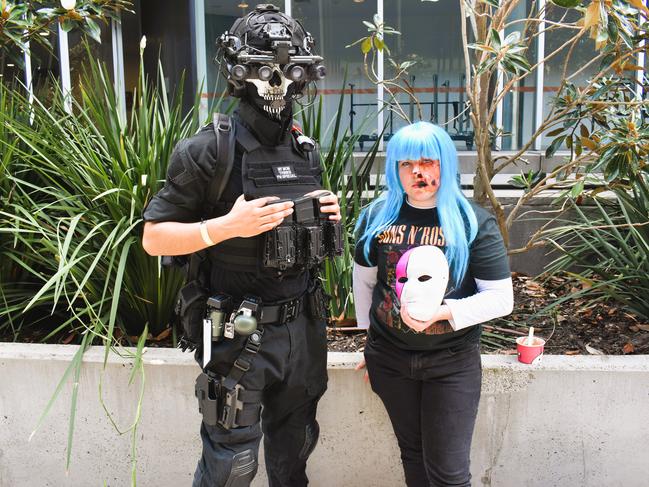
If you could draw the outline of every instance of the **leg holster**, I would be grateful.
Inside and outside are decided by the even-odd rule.
[[[232,388],[227,388],[224,384],[224,378],[215,377],[203,372],[197,377],[195,391],[199,406],[199,410],[203,416],[203,421],[207,424],[213,426],[217,424],[226,429],[253,425],[259,421],[262,395],[262,391],[249,391],[239,384],[235,384]]]
[[[246,390],[239,382],[243,376],[251,367],[253,359],[260,347],[264,329],[258,329],[248,336],[244,347],[227,376],[223,377],[207,372],[200,373],[196,381],[195,392],[199,405],[199,410],[203,416],[203,420],[206,424],[214,426],[217,424],[226,429],[253,425],[260,420],[261,401],[263,392]]]

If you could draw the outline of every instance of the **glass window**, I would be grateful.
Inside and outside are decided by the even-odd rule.
[[[599,54],[594,48],[594,40],[589,38],[587,34],[579,40],[577,45],[572,51],[571,56],[566,66],[566,59],[569,51],[569,47],[564,48],[555,56],[545,63],[544,70],[543,103],[543,119],[551,112],[553,99],[556,95],[564,78],[564,68],[566,78],[585,66]],[[575,29],[547,27],[547,32],[545,38],[545,53],[546,57],[555,51],[574,36],[579,31]],[[548,2],[546,18],[551,21],[558,22],[574,23],[583,16],[571,8],[567,10]],[[589,78],[598,72],[599,60],[590,64],[571,80],[576,86],[582,86],[586,84]],[[552,141],[552,137],[543,137],[542,148],[548,147]]]
[[[459,149],[472,147],[472,130],[466,108],[465,81],[465,68],[461,34],[461,18],[459,2],[423,2],[419,0],[395,0],[384,3],[384,15],[386,24],[401,32],[401,36],[389,36],[386,40],[396,62],[413,61],[417,63],[409,69],[410,80],[422,109],[422,119],[436,123],[444,127],[455,141]],[[414,104],[409,102],[407,95],[399,95],[398,100],[402,103],[409,118],[417,120],[417,110]],[[403,119],[396,117],[392,128],[395,130],[406,123]],[[386,78],[390,77],[395,70],[386,62],[385,67]],[[386,102],[390,95],[385,95]]]
[[[322,122],[324,127],[333,126],[332,122],[338,116],[342,117],[341,126],[350,128],[353,132],[363,134],[363,148],[366,149],[377,136],[377,89],[365,76],[363,66],[363,56],[358,45],[348,48],[344,47],[368,34],[362,20],[371,20],[376,12],[376,2],[371,0],[362,1],[346,0],[293,0],[292,13],[314,37],[316,44],[316,53],[322,56],[327,70],[327,75],[325,79],[317,83],[318,93],[322,95],[323,103]],[[329,142],[330,130],[321,135],[321,143],[326,146]],[[341,95],[343,98],[343,109],[338,115],[338,108]]]
[[[113,80],[112,45],[112,34],[110,21],[104,22],[98,22],[101,29],[101,43],[97,42],[77,29],[68,34],[70,73],[72,91],[75,99],[80,100],[80,87],[84,72],[87,68],[86,61],[89,57],[93,59],[101,61],[105,66],[111,81]]]
[[[503,126],[504,134],[502,138],[501,149],[506,150],[515,150],[520,148],[525,141],[529,140],[534,130],[535,104],[536,80],[536,72],[534,71],[515,84],[503,100]],[[508,21],[510,25],[505,31],[505,36],[515,31],[520,31],[522,36],[525,23],[516,21],[527,18],[531,8],[532,0],[517,4],[510,16]],[[537,53],[537,38],[533,36],[526,52],[526,57],[531,67],[536,63]],[[528,34],[528,38],[532,37],[532,32]]]
[[[195,96],[195,87],[192,83],[192,74],[193,70],[192,61],[191,24],[189,2],[182,2],[175,0],[140,0],[140,14],[142,33],[147,39],[147,44],[144,54],[145,70],[152,80],[158,78],[158,60],[162,65],[165,77],[164,82],[167,93],[172,94],[179,88],[184,76],[183,97],[183,106],[185,110],[192,106]],[[139,51],[139,38],[136,45]]]
[[[140,60],[139,47],[142,36],[141,19],[141,8],[139,0],[132,1],[134,13],[122,12],[121,17],[123,54],[124,62],[125,98],[127,111],[130,111],[133,105],[133,99],[137,86]],[[149,74],[155,78],[157,71]]]
[[[30,43],[32,70],[32,83],[35,97],[45,104],[49,104],[53,96],[52,79],[60,80],[60,71],[58,57],[58,38],[56,26],[38,35],[42,35],[48,39],[51,45],[51,49],[34,42]]]
[[[0,82],[11,87],[11,89],[21,89],[21,86],[25,84],[24,69],[24,55],[16,45],[10,45],[0,50]]]

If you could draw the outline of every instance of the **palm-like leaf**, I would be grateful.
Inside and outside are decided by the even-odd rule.
[[[612,188],[614,198],[595,198],[593,212],[586,212],[579,206],[573,205],[577,220],[547,231],[545,236],[561,254],[549,268],[549,273],[568,269],[576,277],[587,284],[581,294],[592,300],[608,299],[616,301],[645,318],[649,318],[649,190],[646,175],[640,175],[628,186],[619,185]]]
[[[175,143],[195,132],[196,124],[190,113],[182,114],[180,91],[169,101],[164,88],[148,83],[142,71],[133,109],[128,121],[120,119],[117,97],[104,68],[92,61],[81,86],[82,99],[75,102],[74,114],[66,114],[58,96],[50,107],[36,102],[33,108],[33,120],[2,114],[2,125],[9,134],[2,138],[3,146],[12,150],[3,152],[3,159],[9,159],[12,169],[3,181],[11,187],[12,197],[2,208],[3,243],[10,239],[13,244],[9,250],[2,248],[9,260],[33,281],[39,283],[40,289],[26,288],[24,294],[7,292],[12,286],[2,285],[3,293],[11,296],[11,305],[0,312],[7,320],[15,319],[18,310],[46,306],[61,317],[59,321],[93,331],[111,344],[115,326],[121,327],[130,335],[140,334],[146,324],[154,335],[171,323],[176,293],[183,279],[178,271],[161,269],[159,260],[146,255],[140,245],[142,211],[150,197],[157,192],[164,177],[167,161]],[[12,91],[16,103],[26,106],[25,100]]]

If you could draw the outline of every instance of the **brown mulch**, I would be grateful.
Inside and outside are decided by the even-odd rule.
[[[575,281],[566,277],[551,277],[544,280],[514,273],[515,310],[509,317],[490,321],[484,325],[482,348],[483,353],[515,354],[515,339],[519,336],[527,335],[529,325],[535,326],[535,334],[546,339],[545,353],[574,355],[581,354],[603,354],[612,355],[635,354],[649,354],[649,322],[613,303],[598,303],[589,307],[584,298],[567,300],[548,314],[542,316],[536,313],[559,299],[581,289]],[[340,327],[329,327],[328,332],[328,351],[345,352],[363,351],[366,333],[346,323]],[[147,347],[173,347],[171,329],[167,329],[158,335],[149,337]],[[81,336],[76,332],[65,331],[51,338],[46,343],[79,344]],[[42,343],[46,330],[31,330],[18,338],[20,342]],[[137,337],[120,336],[120,329],[115,329],[115,335],[123,345],[136,344]],[[14,340],[5,327],[5,336],[0,332],[0,342]]]
[[[529,325],[534,326],[536,335],[546,339],[545,353],[573,355],[582,354],[608,354],[612,355],[635,354],[649,354],[649,322],[614,304],[598,303],[589,308],[585,299],[569,299],[544,316],[536,315],[537,312],[559,299],[581,289],[574,281],[566,277],[555,276],[542,280],[514,273],[515,310],[511,315],[503,319],[492,320],[484,325],[482,352],[487,353],[515,354],[515,337],[527,335]],[[347,327],[342,331],[330,327],[328,334],[330,351],[362,351],[365,343],[365,333],[352,330]],[[494,337],[491,333],[496,333],[500,338]]]

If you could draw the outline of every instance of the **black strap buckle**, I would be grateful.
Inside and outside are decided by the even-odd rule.
[[[217,122],[217,129],[220,131],[225,132],[229,132],[231,129],[231,124],[230,117],[226,116],[219,115]]]
[[[250,368],[252,364],[248,361],[240,357],[235,360],[233,366],[237,368],[243,372],[247,372]]]
[[[261,338],[264,330],[259,329],[252,333],[247,340],[244,349],[249,353],[254,355],[259,351],[261,344]]]
[[[296,319],[299,313],[300,298],[299,298],[283,304],[280,311],[279,315],[280,323],[286,323],[292,321]]]

